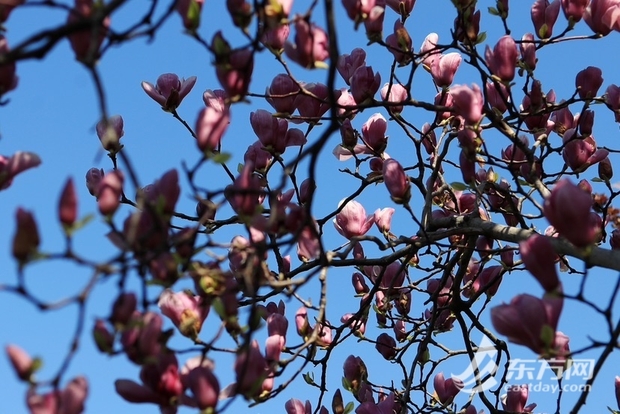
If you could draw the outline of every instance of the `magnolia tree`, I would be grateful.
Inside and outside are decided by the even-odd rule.
[[[588,64],[588,47],[565,58],[584,64],[563,96],[544,86],[554,77],[537,73],[537,55],[566,43],[577,48],[620,32],[620,0],[566,0],[480,4],[473,0],[452,0],[451,14],[435,24],[448,26],[450,38],[431,33],[416,48],[408,31],[425,18],[413,0],[353,0],[314,2],[228,0],[212,37],[205,38],[201,20],[211,12],[203,0],[176,0],[159,10],[155,1],[127,30],[114,29],[115,14],[127,1],[58,3],[1,0],[0,18],[8,27],[15,8],[25,15],[50,7],[66,14],[66,24],[37,31],[11,48],[10,29],[0,39],[0,92],[4,106],[21,91],[17,76],[21,61],[43,57],[66,37],[78,62],[93,78],[100,115],[95,131],[110,160],[106,167],[71,172],[58,195],[57,214],[66,241],[51,252],[40,249],[42,234],[33,212],[21,207],[14,212],[13,232],[5,231],[17,270],[1,284],[0,291],[44,312],[77,305],[76,330],[54,373],[41,377],[41,362],[54,356],[37,349],[38,358],[7,337],[6,354],[22,387],[29,412],[40,414],[75,414],[89,411],[89,376],[99,375],[80,365],[81,377],[67,374],[81,350],[95,343],[101,357],[122,360],[135,367],[117,375],[114,397],[169,413],[189,409],[206,413],[246,410],[266,404],[289,413],[532,413],[536,406],[525,381],[509,376],[515,351],[553,370],[560,385],[580,354],[594,355],[591,370],[568,405],[562,392],[553,394],[555,412],[582,412],[595,383],[613,405],[613,382],[598,377],[619,342],[620,322],[614,306],[620,281],[609,278],[605,300],[587,296],[589,275],[597,269],[620,269],[620,211],[613,205],[620,191],[612,182],[616,143],[599,147],[593,133],[595,116],[611,130],[620,117],[620,78]],[[146,95],[179,123],[195,143],[194,159],[175,159],[177,165],[150,184],[138,181],[139,163],[130,163],[131,151],[123,147],[124,119],[108,113],[107,91],[98,67],[112,48],[140,38],[153,38],[168,20],[204,48],[213,87],[203,93],[204,105],[195,119],[184,119],[177,111],[189,94],[196,93],[196,76],[168,73],[141,85]],[[76,264],[86,276],[78,293],[55,303],[42,300],[27,286],[31,268],[59,260]],[[14,190],[30,169],[46,163],[35,151],[0,156],[0,190]],[[74,241],[93,223],[77,209],[98,211],[93,220],[107,229],[100,243],[112,243],[116,253],[104,259],[81,254]],[[571,305],[591,310],[598,321],[574,318],[571,339],[557,327]],[[528,32],[512,33],[509,7],[524,9],[531,15]],[[101,281],[114,281],[116,287],[105,308],[89,307]],[[244,151],[226,131],[243,121],[254,142]],[[470,378],[449,375],[448,363],[462,355],[471,366]],[[264,61],[275,59],[280,68],[264,85],[256,81]],[[340,41],[355,29],[366,35],[361,47],[343,50]],[[536,281],[529,293],[504,288],[509,277]],[[481,362],[481,340],[494,351],[491,370]],[[204,169],[221,169],[224,179],[199,180]],[[503,31],[494,39],[481,29],[493,20]],[[365,63],[373,58],[390,62],[381,74]],[[365,208],[368,193],[382,206],[370,215]],[[339,166],[321,176],[325,159],[338,160]],[[84,178],[92,199],[77,199]],[[414,84],[428,84],[430,93],[412,93]],[[180,199],[192,199],[196,210],[181,209]],[[461,71],[470,74],[468,83],[454,84]],[[325,204],[326,189],[341,202]],[[616,398],[620,401],[620,378],[616,378]],[[242,117],[250,102],[255,110]],[[575,289],[564,288],[570,278]],[[588,34],[570,36],[577,29]]]

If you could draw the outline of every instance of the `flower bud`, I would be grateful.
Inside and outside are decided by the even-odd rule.
[[[408,202],[410,198],[410,184],[402,166],[395,159],[389,159],[384,161],[383,166],[383,179],[393,201],[398,204],[404,204]]]
[[[387,360],[391,360],[397,355],[396,343],[395,339],[390,336],[388,333],[383,333],[378,336],[376,343],[376,347],[377,351]]]
[[[15,372],[20,379],[24,381],[28,381],[32,374],[34,366],[34,362],[30,356],[22,349],[15,345],[7,345],[5,348],[6,353],[13,368]]]
[[[97,135],[104,149],[112,153],[117,153],[120,149],[120,138],[124,135],[123,124],[124,126],[123,118],[119,115],[115,115],[106,120],[100,121],[96,126]]]
[[[34,217],[32,213],[22,209],[21,207],[16,212],[16,231],[13,240],[13,245],[12,250],[14,258],[18,260],[20,263],[24,263],[30,259],[37,251],[40,241],[37,225]]]
[[[122,193],[123,187],[124,176],[122,172],[118,170],[115,170],[104,176],[97,188],[97,199],[100,213],[103,215],[111,215],[116,211],[120,204],[120,198]]]

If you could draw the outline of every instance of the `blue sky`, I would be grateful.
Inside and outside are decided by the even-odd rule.
[[[19,150],[38,152],[44,164],[18,177],[11,188],[0,193],[0,283],[14,283],[17,269],[9,253],[14,226],[14,213],[18,205],[35,212],[42,240],[41,251],[58,252],[64,240],[56,216],[57,201],[64,181],[71,175],[78,186],[80,216],[96,213],[96,204],[84,185],[84,173],[93,166],[109,170],[112,166],[100,146],[94,127],[100,115],[89,73],[75,61],[67,40],[61,42],[43,59],[18,63],[17,71],[20,79],[18,88],[6,96],[11,102],[0,109],[0,153],[10,155]],[[190,166],[200,158],[195,143],[183,126],[162,110],[139,87],[143,80],[154,82],[161,73],[172,72],[182,77],[198,76],[197,84],[179,108],[179,115],[193,126],[202,104],[202,91],[219,87],[209,55],[202,46],[183,33],[179,16],[173,15],[150,43],[141,38],[108,50],[98,66],[106,89],[109,114],[122,114],[125,123],[124,150],[136,168],[140,182],[146,186],[172,167],[179,169],[183,160]],[[116,279],[99,282],[88,305],[86,332],[81,336],[80,352],[72,362],[65,380],[84,373],[91,383],[86,413],[114,412],[152,413],[156,407],[130,405],[115,394],[113,383],[116,378],[138,379],[139,370],[122,356],[109,358],[96,352],[89,332],[95,317],[106,317],[116,288]],[[68,347],[75,324],[75,307],[43,314],[16,296],[3,293],[0,308],[6,315],[0,329],[0,344],[14,343],[45,360],[39,378],[46,379],[55,373]],[[601,67],[605,81],[600,93],[611,83],[620,84],[620,76],[616,74],[618,33],[613,33],[603,40],[568,42],[540,50],[537,75],[546,91],[553,87],[559,99],[573,95],[575,74],[589,65]],[[44,262],[27,267],[26,280],[29,291],[44,300],[54,301],[79,291],[92,275],[89,270],[63,262]],[[337,162],[329,153],[339,141],[338,135],[331,136],[318,170],[315,216],[320,218],[337,207],[339,200],[349,195],[356,181],[337,170],[354,164]],[[352,337],[334,352],[329,366],[327,404],[340,381],[343,360],[349,353],[365,356],[372,382],[388,384],[398,380],[399,368],[384,362],[370,343],[358,343]],[[450,2],[419,1],[406,25],[417,51],[428,33],[437,32],[441,41],[448,41],[455,12]],[[601,318],[579,303],[567,300],[558,328],[570,336],[573,351],[589,345],[589,339],[606,340]],[[272,109],[258,98],[249,104],[234,105],[231,124],[222,146],[232,157],[228,165],[234,170],[243,159],[243,152],[256,138],[249,124],[249,112],[258,109]],[[63,24],[67,12],[36,7],[24,7],[15,11],[6,25],[9,44],[16,45],[34,31]],[[340,53],[349,53],[355,47],[365,47],[368,63],[381,72],[385,83],[393,57],[376,45],[367,46],[362,28],[356,33],[340,4],[336,0]],[[351,269],[333,269],[328,273],[328,319],[336,323],[342,314],[358,309],[350,284]],[[106,260],[113,256],[117,250],[103,237],[107,230],[99,217],[74,237],[75,251],[93,259]],[[243,44],[221,2],[206,0],[199,34],[208,41],[219,28],[234,46]],[[393,233],[410,236],[417,231],[404,210],[391,202],[383,185],[368,189],[358,199],[370,213],[382,207],[396,207]],[[597,379],[586,411],[602,412],[607,405],[614,406],[613,380],[619,360],[614,353]],[[10,413],[25,412],[25,387],[16,381],[5,358],[0,358],[3,407]],[[518,293],[542,294],[541,289],[527,272],[516,271],[506,276],[491,305],[507,302]],[[585,292],[588,299],[605,303],[618,275],[594,268],[588,274]],[[266,51],[256,61],[251,92],[262,93],[274,75],[284,71]],[[594,134],[599,145],[614,147],[619,132],[611,112],[598,107]],[[256,413],[282,412],[285,400],[292,397],[314,401],[319,393],[301,383],[290,387],[277,400],[254,408]],[[388,153],[409,166],[416,156],[395,124],[388,125]],[[509,24],[516,39],[533,30],[527,6],[512,2]],[[112,27],[119,31],[129,26],[146,5],[131,1],[113,16]],[[211,189],[223,188],[228,179],[216,165],[203,166],[196,180]],[[485,10],[495,2],[478,2],[490,46],[503,34],[498,18],[490,16]],[[417,100],[432,101],[435,93],[429,75],[421,71],[415,75],[412,92]],[[215,369],[223,387],[232,381],[232,358],[218,356]],[[302,81],[326,81],[326,70],[308,71],[291,62],[290,69]],[[554,412],[555,396],[544,393],[531,393],[530,401],[540,404],[536,412]],[[329,224],[325,226],[324,243],[331,250],[346,242]],[[184,178],[178,209],[191,215],[194,206]],[[402,115],[417,126],[433,119],[422,111],[406,108]],[[436,336],[446,346],[463,349],[462,338],[459,331]],[[454,84],[480,82],[479,78],[462,63]],[[291,324],[287,343],[291,346],[300,342],[294,331],[293,315],[299,304],[292,301],[286,307]],[[468,361],[456,358],[442,363],[439,371],[459,373]],[[577,293],[582,276],[561,274],[566,292]],[[319,290],[316,280],[299,293],[316,304]],[[200,337],[211,338],[218,326],[215,315],[209,317]],[[239,226],[217,233],[217,242],[226,243],[243,229]],[[485,135],[488,146],[498,149],[509,145],[502,136]],[[530,359],[537,357],[529,349],[512,345],[513,356]],[[170,344],[178,349],[188,349],[192,345],[176,332]],[[413,297],[412,315],[419,316],[425,308],[424,298]],[[366,110],[352,122],[358,130],[374,111]],[[384,35],[390,34],[396,15],[388,9]],[[371,315],[367,337],[374,339],[380,333]],[[323,9],[316,9],[313,21],[325,28]],[[591,34],[582,21],[573,33],[578,36]],[[228,412],[245,412],[244,403],[238,399]],[[297,1],[292,11],[302,13],[310,2]],[[124,207],[116,215],[117,224],[132,210]],[[460,180],[459,171],[447,168],[447,176]],[[562,31],[566,22],[561,14],[555,32]],[[576,397],[567,393],[563,413]],[[581,175],[585,178],[595,177],[595,167]],[[468,399],[461,394],[456,400],[461,407]],[[319,136],[320,130],[310,133],[309,142]],[[480,321],[491,327],[487,312]],[[412,207],[419,212],[419,200],[413,199]],[[580,270],[584,266],[574,259],[570,262]],[[289,150],[284,158],[290,160],[296,151]],[[414,281],[425,275],[413,270]],[[543,220],[536,224],[542,230],[548,224]],[[583,358],[596,357],[596,353],[583,353]],[[225,208],[217,217],[224,217],[230,212]],[[137,277],[129,282],[138,289]],[[338,77],[338,87],[346,86]],[[265,338],[258,335],[262,347]],[[345,402],[353,398],[345,393]]]

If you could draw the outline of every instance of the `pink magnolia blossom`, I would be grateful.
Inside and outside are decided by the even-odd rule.
[[[342,209],[336,216],[333,222],[336,230],[347,239],[364,236],[372,226],[374,222],[374,216],[366,215],[366,212],[363,206],[355,200],[351,200],[346,203]],[[339,204],[339,208],[344,201],[343,199]]]
[[[301,261],[308,261],[313,260],[319,257],[321,251],[321,247],[319,239],[317,235],[316,224],[314,224],[316,230],[314,230],[309,226],[304,227],[301,232],[298,239],[297,244],[297,254]]]
[[[557,254],[549,241],[546,237],[534,234],[524,241],[519,244],[520,255],[526,268],[538,281],[547,292],[554,291],[560,284],[555,265]]]
[[[347,84],[350,85],[350,80],[353,75],[358,68],[365,66],[366,52],[360,48],[356,48],[351,51],[351,54],[344,54],[339,56],[337,64],[337,69],[339,73]]]
[[[266,90],[265,94],[267,100],[270,104],[278,113],[291,114],[296,110],[295,100],[300,89],[298,84],[287,74],[278,74],[273,79],[270,85]]]
[[[392,217],[396,209],[390,208],[384,208],[382,209],[377,209],[374,213],[374,221],[376,226],[382,233],[386,234],[390,232],[391,226]]]
[[[300,17],[295,18],[295,26],[296,32],[294,40],[294,44],[287,41],[284,46],[285,53],[291,60],[306,68],[325,67],[325,62],[329,57],[329,48],[328,35],[324,30]]]
[[[386,135],[387,127],[387,120],[379,113],[374,113],[362,127],[362,135],[364,142],[375,154],[379,154],[383,153],[387,145],[387,139]]]
[[[280,24],[274,27],[267,27],[263,33],[260,42],[277,53],[281,53],[285,46],[287,40],[290,34],[290,28],[289,24]]]
[[[37,395],[34,387],[28,390],[26,398],[26,403],[31,413],[36,414],[80,414],[84,412],[85,401],[88,394],[88,382],[85,377],[80,376],[71,380],[64,389],[48,393],[44,395]]]
[[[203,153],[208,152],[212,152],[219,148],[220,142],[230,123],[230,112],[227,105],[214,105],[203,108],[198,115],[195,128],[196,140],[198,147]]]
[[[273,159],[273,155],[269,152],[264,149],[263,145],[259,140],[250,145],[244,155],[244,163],[252,163],[256,171],[264,172],[271,163]]]
[[[537,405],[534,403],[526,406],[527,401],[529,394],[529,390],[527,385],[515,386],[517,385],[509,387],[506,395],[502,397],[502,403],[503,409],[509,412],[520,413],[529,413],[533,411]]]
[[[521,54],[521,61],[527,70],[530,72],[535,70],[537,62],[536,51],[536,45],[534,42],[534,35],[530,33],[527,33],[522,36],[521,42],[519,46]]]
[[[182,334],[191,338],[196,338],[200,331],[203,323],[209,312],[209,307],[205,304],[200,296],[195,296],[191,295],[186,292],[181,292],[173,293],[170,289],[166,289],[159,297],[158,305],[163,314],[169,318],[179,330]]]
[[[161,354],[162,346],[159,341],[162,334],[163,319],[158,313],[151,312],[147,312],[143,314],[135,310],[121,335],[121,344],[125,353],[130,360],[136,363],[141,364]]]
[[[612,84],[607,88],[604,96],[606,106],[614,112],[615,121],[620,123],[620,87],[614,84]]]
[[[568,20],[574,23],[579,22],[582,18],[585,12],[590,0],[561,0],[561,6],[565,16]]]
[[[607,157],[609,153],[607,149],[598,149],[595,141],[592,135],[586,137],[578,136],[576,128],[572,128],[565,131],[563,135],[563,139],[564,147],[562,153],[563,159],[573,171],[578,172],[585,171],[588,167],[601,161]]]
[[[268,364],[261,352],[257,341],[253,340],[249,348],[241,352],[237,357],[234,364],[234,368],[236,376],[236,392],[247,397],[255,397],[261,394],[263,381],[268,377]]]
[[[443,372],[439,372],[441,373],[436,374],[433,381],[435,390],[435,394],[439,401],[441,403],[445,406],[450,405],[456,396],[464,386],[462,381],[460,379],[454,378],[445,379]]]
[[[372,100],[379,88],[381,83],[381,77],[379,73],[373,71],[372,67],[366,66],[362,66],[355,71],[350,80],[351,92],[354,99],[357,104],[362,104],[370,100]]]
[[[213,409],[216,407],[218,400],[220,389],[219,381],[209,366],[197,366],[189,371],[187,375],[188,388],[192,391],[197,407],[202,410]]]
[[[231,185],[227,186],[225,193],[227,199],[237,214],[241,215],[252,216],[254,215],[260,203],[259,197],[262,193],[262,187],[258,178],[253,175],[254,166],[250,163],[246,163],[243,168],[240,174]]]
[[[412,40],[407,30],[400,19],[395,21],[393,33],[387,36],[385,43],[387,44],[389,52],[393,55],[396,62],[401,66],[406,66],[411,62],[413,58],[412,54],[413,46]]]
[[[503,114],[507,109],[507,103],[510,103],[510,96],[507,89],[505,85],[501,83],[487,82],[485,86],[489,106]]]
[[[33,361],[31,357],[21,348],[15,345],[7,345],[5,348],[6,353],[13,368],[19,379],[26,381],[30,378],[33,368]]]
[[[437,49],[437,45],[439,41],[438,33],[430,33],[424,40],[419,53],[422,57],[422,62],[425,68],[430,71],[431,66],[434,59],[436,59],[441,52]]]
[[[475,84],[471,87],[464,85],[457,85],[452,88],[449,93],[453,100],[452,104],[454,113],[464,118],[467,124],[472,125],[478,124],[484,115],[483,111],[484,101],[482,93],[478,85]]]
[[[18,78],[15,74],[16,70],[16,66],[15,61],[7,64],[0,66],[0,96],[16,88],[18,83]],[[0,54],[6,54],[9,52],[9,48],[8,43],[6,39],[3,35],[0,35]],[[0,5],[0,17],[2,14],[2,5]]]
[[[583,16],[586,23],[592,30],[594,32],[603,36],[607,35],[613,30],[620,31],[620,0],[591,0],[589,5],[586,9]]]
[[[439,54],[432,59],[430,67],[432,79],[438,87],[444,88],[448,88],[452,83],[457,70],[462,60],[461,54],[455,52],[453,53],[449,53],[445,55]]]
[[[403,103],[407,101],[408,97],[408,93],[406,89],[401,84],[397,83],[392,84],[386,83],[382,88],[380,92],[383,101],[391,103]],[[400,114],[403,109],[403,105],[391,105],[387,107],[388,111],[392,114]]]
[[[505,35],[497,42],[492,51],[488,45],[486,46],[485,55],[486,62],[492,74],[496,76],[504,82],[509,82],[513,80],[515,75],[515,70],[518,58],[518,50],[514,40],[510,35]]]
[[[110,25],[110,17],[106,16],[100,26],[90,25],[85,29],[72,32],[68,35],[68,39],[78,61],[86,62],[88,58],[96,59],[99,57],[99,49],[105,38]],[[71,25],[84,20],[90,20],[97,12],[96,8],[102,6],[92,0],[75,0],[75,7],[69,13],[67,20],[67,24]]]
[[[330,108],[328,101],[329,90],[328,90],[327,86],[321,83],[301,83],[303,88],[315,96],[310,96],[306,94],[298,94],[295,100],[295,106],[298,110],[301,117],[307,122],[317,123],[319,118],[325,114]]]
[[[222,87],[231,101],[235,102],[241,100],[247,94],[253,73],[254,63],[254,51],[250,48],[236,49],[232,49],[220,30],[213,35],[211,46],[214,50],[216,62],[216,75]]]
[[[508,337],[509,341],[517,344],[526,346],[536,353],[545,354],[554,347],[555,339],[554,339],[558,321],[563,305],[563,298],[554,293],[545,295],[542,300],[527,294],[522,294],[513,298],[509,304],[502,304],[491,309],[491,321],[497,332]]]
[[[284,119],[280,119],[273,116],[266,110],[260,109],[250,114],[250,122],[253,129],[260,141],[267,151],[274,154],[280,154],[284,153],[287,147],[302,145],[306,143],[306,139],[302,131],[298,129],[288,129],[288,121]]]
[[[366,35],[370,42],[382,40],[383,26],[384,19],[385,15],[385,0],[372,0],[368,3],[373,4],[373,5],[363,22],[366,30]]]
[[[543,207],[543,211],[546,218],[559,234],[578,247],[584,247],[593,243],[597,239],[599,230],[594,224],[590,215],[592,203],[592,199],[590,195],[574,184],[568,179],[562,179],[556,185],[551,192],[550,196],[545,200]]]
[[[531,9],[531,18],[535,28],[536,35],[541,39],[547,39],[551,37],[553,32],[553,27],[558,17],[560,8],[560,0],[555,0],[551,3],[547,0],[535,0],[535,1]]]
[[[145,81],[141,84],[147,95],[160,104],[163,110],[169,112],[174,112],[181,102],[189,93],[195,84],[197,79],[194,75],[186,80],[184,79],[180,80],[176,74],[168,73],[159,76],[155,85]]]
[[[29,169],[36,167],[41,164],[41,160],[37,154],[29,152],[20,152],[15,153],[14,155],[8,158],[4,156],[0,155],[0,190],[8,189],[12,183],[14,177]]]

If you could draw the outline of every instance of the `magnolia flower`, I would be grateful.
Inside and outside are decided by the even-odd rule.
[[[355,237],[360,237],[367,233],[374,222],[374,216],[367,216],[364,208],[361,204],[354,200],[347,202],[347,203],[337,215],[333,222],[336,229],[339,233],[348,239]],[[339,207],[340,207],[345,200],[340,200]]]
[[[180,80],[176,74],[168,73],[159,76],[155,85],[145,81],[142,82],[142,87],[149,96],[161,105],[163,110],[169,112],[174,112],[196,83],[197,78],[193,76],[187,79]]]
[[[159,297],[158,305],[163,314],[169,318],[179,330],[182,334],[191,338],[196,338],[202,327],[202,325],[209,312],[209,307],[205,304],[200,296],[195,296],[185,292],[181,292],[173,293],[170,289],[166,289]]]

